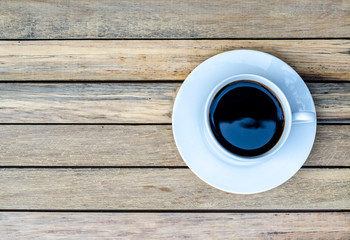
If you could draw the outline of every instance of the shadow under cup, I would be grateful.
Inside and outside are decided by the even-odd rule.
[[[259,157],[267,154],[278,145],[285,130],[286,122],[285,112],[279,98],[273,90],[264,84],[260,82],[248,79],[243,79],[227,83],[217,91],[211,101],[208,112],[209,118],[210,131],[216,140],[226,151],[237,156],[245,158],[250,158]]]

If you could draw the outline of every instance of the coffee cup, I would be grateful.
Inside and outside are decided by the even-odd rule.
[[[282,90],[273,82],[261,76],[252,74],[239,74],[227,78],[217,84],[210,93],[204,107],[204,127],[205,135],[209,144],[217,152],[226,156],[226,159],[246,162],[259,161],[271,156],[283,147],[290,133],[293,124],[298,124],[311,123],[315,121],[316,116],[314,112],[292,112],[289,102]]]

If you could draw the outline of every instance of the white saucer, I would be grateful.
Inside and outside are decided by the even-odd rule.
[[[282,147],[265,161],[244,163],[224,161],[207,141],[204,132],[204,106],[209,95],[214,87],[221,81],[233,75],[242,74],[253,74],[262,76],[273,82],[283,91],[289,102],[292,112],[315,112],[315,106],[311,95],[303,80],[288,64],[273,56],[262,52],[250,50],[235,50],[216,55],[208,59],[195,68],[182,84],[175,101],[173,111],[173,132],[176,144],[182,157],[191,170],[201,179],[212,186],[227,192],[246,194],[262,192],[273,188],[285,182],[297,172],[306,160],[312,148],[316,132],[316,121],[309,123],[293,124],[288,138]]]

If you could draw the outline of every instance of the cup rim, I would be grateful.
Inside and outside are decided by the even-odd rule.
[[[204,108],[204,118],[205,134],[209,145],[214,146],[216,151],[227,156],[223,159],[237,160],[246,163],[260,161],[269,157],[275,153],[283,146],[287,139],[289,135],[291,129],[292,123],[292,114],[291,110],[290,105],[285,95],[279,87],[273,82],[262,76],[254,74],[238,74],[229,77],[219,82],[212,90],[208,96]],[[211,129],[209,121],[209,110],[214,97],[221,89],[231,83],[244,80],[256,82],[262,85],[267,88],[276,96],[282,107],[284,118],[284,127],[281,135],[278,141],[273,148],[262,154],[255,156],[243,156],[235,154],[229,151],[222,146],[218,141],[214,135]]]

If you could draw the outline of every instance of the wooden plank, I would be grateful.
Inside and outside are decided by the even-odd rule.
[[[10,81],[37,80],[53,81],[60,80],[82,80],[86,81],[121,80],[184,80],[189,73],[200,63],[213,55],[226,51],[238,49],[252,49],[267,52],[280,58],[292,66],[306,80],[348,81],[350,77],[350,56],[349,52],[350,40],[154,40],[92,41],[83,41],[0,41],[0,80]]]
[[[171,123],[171,116],[173,104],[176,95],[176,91],[180,85],[179,83],[114,83],[92,84],[38,84],[2,83],[0,90],[0,123]],[[350,83],[309,83],[308,85],[313,95],[319,120],[331,122],[350,122]]]
[[[264,209],[272,209],[276,210],[287,209],[317,209],[350,210],[349,188],[350,184],[350,169],[343,168],[337,169],[302,169],[290,180],[284,184],[274,189],[260,194],[246,195],[231,194],[216,189],[203,182],[188,169],[144,169],[132,168],[70,169],[26,168],[22,169],[14,168],[1,168],[0,173],[0,209],[6,210],[13,209],[96,209],[102,210],[125,209],[230,209],[249,209],[253,210]]]
[[[168,2],[153,0],[142,1],[138,0],[130,1],[126,0],[118,1],[107,0],[93,1],[67,1],[61,0],[51,1],[19,0],[15,1],[7,0],[2,2],[2,9],[0,21],[0,38],[24,39],[73,38],[262,38],[268,38],[343,37],[350,37],[349,22],[345,20],[350,18],[350,1],[315,0],[311,2],[307,2],[300,0],[267,1],[262,2],[257,0],[247,1],[229,1],[225,0],[209,1],[191,0],[193,1],[179,0]]]
[[[321,120],[324,119],[330,122],[334,121],[345,122],[350,122],[350,99],[348,93],[350,93],[350,83],[344,84],[340,84],[329,83],[325,84],[307,84],[309,88],[313,98],[316,108],[317,118]]]
[[[308,166],[317,166],[321,161],[323,166],[350,166],[350,125],[333,125],[335,126],[327,125],[318,125],[317,128],[315,143],[312,150],[310,155],[305,165]]]
[[[236,239],[272,239],[277,238],[290,239],[317,239],[321,236],[325,239],[347,239],[350,235],[350,213],[331,213],[327,212],[315,213],[44,213],[31,213],[2,212],[0,216],[0,234],[11,239],[37,239],[43,236],[47,238],[65,238],[69,234],[70,239],[94,238],[99,239],[110,236],[116,239],[188,239],[232,239],[232,235]]]
[[[0,95],[0,122],[15,123],[23,122],[52,123],[103,123],[138,123],[143,122],[154,123],[171,122],[171,117],[172,105],[176,90],[180,84],[130,84],[119,83],[117,84],[1,84]]]
[[[178,152],[173,138],[171,126],[160,125],[40,125],[0,125],[0,166],[119,166],[186,166]],[[350,125],[318,125],[315,144],[305,166],[350,166]]]

